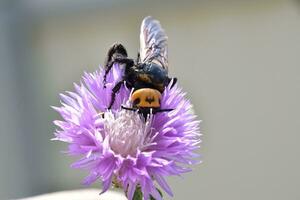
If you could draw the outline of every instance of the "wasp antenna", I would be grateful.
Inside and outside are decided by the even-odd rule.
[[[137,111],[137,109],[133,108],[129,108],[122,105],[121,104],[121,108],[127,110],[133,111]]]
[[[160,109],[156,111],[157,113],[160,112],[169,112],[175,110],[173,109]]]

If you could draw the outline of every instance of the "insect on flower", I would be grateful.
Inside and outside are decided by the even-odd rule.
[[[174,110],[171,108],[160,108],[161,95],[164,91],[165,87],[172,83],[173,87],[177,81],[177,78],[168,78],[167,37],[159,22],[151,17],[147,17],[142,21],[140,36],[140,52],[138,53],[138,57],[135,62],[133,59],[127,57],[127,52],[124,46],[121,44],[116,43],[109,49],[105,65],[104,86],[105,88],[106,78],[114,63],[125,64],[125,71],[122,79],[113,87],[111,99],[108,109],[110,109],[114,103],[116,94],[117,94],[124,82],[128,88],[134,88],[131,97],[132,108],[122,106],[123,109],[137,111],[145,117],[150,113],[154,114],[160,112],[164,112]]]
[[[126,49],[121,44],[116,44],[109,50],[106,65],[91,73],[85,72],[79,84],[74,84],[75,90],[60,94],[61,106],[53,108],[61,115],[62,119],[53,121],[57,128],[54,139],[69,143],[66,153],[80,158],[70,166],[73,168],[84,169],[90,174],[82,181],[86,186],[99,181],[102,181],[102,193],[106,192],[114,184],[120,186],[129,200],[163,200],[162,194],[159,190],[166,192],[171,197],[173,193],[165,178],[169,176],[179,175],[191,171],[190,166],[199,163],[198,154],[194,151],[200,148],[200,123],[193,111],[191,102],[186,98],[185,94],[176,82],[176,78],[168,78],[166,43],[166,36],[157,21],[147,16],[142,24],[140,57],[135,61],[127,57]],[[169,111],[174,108],[173,112],[165,113],[156,113]]]

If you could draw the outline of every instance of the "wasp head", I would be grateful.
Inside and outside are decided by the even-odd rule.
[[[139,113],[142,114],[146,120],[149,115],[150,114],[154,114],[162,112],[168,112],[174,110],[172,109],[161,109],[160,106],[161,94],[158,90],[150,88],[142,88],[142,89],[135,90],[131,96],[130,100],[132,104],[132,107],[130,108],[123,106],[122,105],[122,109],[124,109],[134,111]]]

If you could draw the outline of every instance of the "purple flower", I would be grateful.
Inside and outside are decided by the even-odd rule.
[[[52,107],[62,116],[63,120],[53,122],[60,128],[55,133],[55,139],[69,143],[67,154],[81,156],[81,159],[71,165],[74,168],[81,168],[89,170],[89,174],[82,183],[89,185],[99,179],[103,182],[103,192],[108,190],[113,181],[121,185],[124,189],[129,200],[133,198],[134,190],[139,186],[146,200],[152,196],[157,200],[163,199],[154,185],[154,181],[171,196],[174,195],[165,180],[165,176],[176,175],[190,171],[189,166],[200,161],[194,160],[198,155],[192,151],[199,149],[199,123],[192,111],[192,104],[183,96],[185,95],[177,85],[173,87],[168,86],[162,95],[161,108],[174,108],[174,111],[159,113],[150,116],[146,121],[139,113],[122,109],[121,104],[130,107],[129,99],[131,92],[124,84],[117,94],[115,102],[111,110],[106,110],[110,102],[112,88],[121,78],[124,72],[116,63],[107,77],[107,87],[103,88],[103,76],[105,71],[101,68],[93,73],[85,73],[82,81],[79,85],[75,84],[75,92],[68,92],[60,95],[62,107]]]

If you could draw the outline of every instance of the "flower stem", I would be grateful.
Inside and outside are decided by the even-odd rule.
[[[132,200],[143,200],[143,194],[141,190],[141,187],[139,186],[137,186]],[[160,193],[161,197],[163,197],[162,192],[157,188],[156,188],[159,193]],[[150,196],[150,200],[155,200],[151,195]]]

